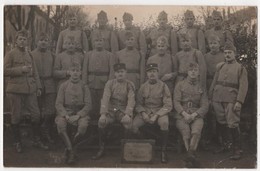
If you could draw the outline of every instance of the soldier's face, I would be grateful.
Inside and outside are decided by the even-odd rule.
[[[42,49],[44,49],[48,48],[49,44],[49,39],[47,38],[43,38],[39,40],[38,43],[38,47]]]
[[[16,40],[16,43],[18,47],[22,48],[26,47],[27,43],[27,38],[23,36],[18,36]]]
[[[149,80],[157,80],[158,78],[158,70],[156,69],[152,69],[148,71],[147,72],[147,76]]]
[[[198,78],[199,74],[199,68],[197,67],[195,67],[189,70],[188,71],[188,77],[193,79]]]
[[[78,68],[72,68],[70,71],[71,80],[75,82],[79,81],[80,79],[81,74],[81,70]]]
[[[222,25],[222,21],[221,17],[215,17],[214,16],[213,21],[215,28],[217,26],[218,27]]]
[[[75,43],[72,41],[67,41],[66,44],[67,51],[72,52],[75,50]]]
[[[115,76],[117,80],[121,80],[126,78],[126,70],[125,69],[121,69],[115,72]]]
[[[105,18],[99,18],[98,21],[99,26],[105,26],[107,23],[107,19]]]
[[[194,24],[195,18],[191,16],[187,17],[185,17],[185,22],[188,27],[192,27]]]
[[[70,27],[75,27],[76,26],[78,21],[76,17],[71,17],[70,19],[69,17],[68,23]]]
[[[123,20],[123,22],[126,28],[128,28],[132,26],[132,20]]]
[[[100,49],[103,48],[104,44],[104,40],[101,38],[99,39],[95,39],[94,44],[96,49]]]
[[[159,17],[157,21],[159,24],[159,26],[164,27],[165,27],[168,21],[167,18],[163,17],[165,18],[160,17],[160,19]]]
[[[227,62],[235,60],[235,54],[233,50],[224,50],[224,52],[225,58]]]
[[[220,45],[221,44],[217,41],[210,41],[209,44],[210,50],[214,52],[215,52],[219,51]]]
[[[186,39],[182,38],[181,41],[181,45],[183,49],[183,50],[187,50],[191,49],[191,40],[190,39]]]
[[[163,55],[166,53],[167,49],[167,45],[165,44],[157,44],[157,48],[158,54]]]
[[[134,45],[135,38],[134,37],[131,37],[127,38],[125,42],[127,47],[133,47]]]

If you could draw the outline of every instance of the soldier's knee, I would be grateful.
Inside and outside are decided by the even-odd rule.
[[[161,130],[168,130],[169,128],[169,124],[168,120],[164,120],[160,122],[158,122],[158,123],[160,127]]]

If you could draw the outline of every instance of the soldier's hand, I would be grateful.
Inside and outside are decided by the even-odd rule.
[[[242,104],[240,102],[236,102],[233,109],[235,112],[240,112],[241,110]]]
[[[99,119],[98,123],[99,123],[101,127],[105,126],[106,122],[106,115],[105,114],[101,114],[101,117]]]
[[[27,73],[31,71],[32,69],[32,67],[30,66],[23,66],[22,68],[22,72]]]
[[[171,73],[167,74],[165,74],[161,79],[162,81],[166,81],[172,78],[173,76],[173,74]]]
[[[156,113],[155,115],[153,115],[150,119],[150,123],[152,124],[157,120],[158,116]]]
[[[70,117],[67,115],[65,115],[65,119],[68,121]]]
[[[182,114],[186,123],[190,123],[192,120],[192,119],[191,115],[184,111],[183,112]]]
[[[36,94],[37,96],[41,96],[41,92],[42,94],[41,89],[37,89],[37,93]]]
[[[125,115],[121,120],[121,123],[124,124],[129,124],[131,121],[131,117],[130,119],[129,115]]]
[[[191,119],[193,120],[199,115],[195,112],[191,114]]]
[[[147,113],[143,112],[142,111],[142,116],[144,121],[147,122],[151,121],[150,120],[150,119]]]
[[[76,125],[75,121],[76,122],[79,120],[80,116],[78,115],[74,115],[70,117],[69,118],[68,122],[73,125]]]

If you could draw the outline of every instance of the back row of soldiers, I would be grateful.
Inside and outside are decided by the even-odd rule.
[[[93,31],[91,35],[93,50],[88,52],[86,39],[83,32],[76,30],[69,30],[72,28],[76,29],[76,17],[69,19],[70,28],[60,33],[56,57],[48,50],[49,40],[48,36],[44,33],[40,35],[36,49],[32,52],[26,51],[27,32],[19,31],[16,37],[17,47],[6,55],[4,75],[10,77],[6,90],[11,102],[12,116],[12,127],[14,131],[15,145],[17,152],[21,152],[22,148],[19,132],[19,123],[21,119],[21,111],[23,102],[31,114],[34,134],[34,144],[39,147],[47,149],[46,145],[41,142],[40,135],[40,115],[43,116],[42,128],[46,139],[50,142],[49,129],[55,114],[55,107],[57,112],[56,122],[58,131],[66,145],[68,163],[73,163],[75,159],[73,147],[85,134],[89,120],[98,120],[100,149],[93,159],[99,159],[104,153],[104,139],[107,126],[117,120],[121,122],[126,129],[126,136],[130,131],[140,135],[139,128],[145,123],[159,123],[162,135],[162,148],[161,159],[163,163],[167,162],[166,147],[168,135],[169,120],[168,115],[173,108],[173,103],[176,111],[176,125],[183,137],[184,144],[188,152],[187,165],[193,165],[197,162],[195,153],[204,123],[203,119],[208,110],[209,99],[214,109],[216,118],[224,141],[222,149],[226,151],[233,141],[234,148],[233,159],[240,159],[239,125],[241,105],[243,104],[247,90],[247,72],[235,59],[236,49],[230,41],[223,43],[223,37],[218,35],[221,23],[216,18],[217,27],[209,35],[207,40],[211,51],[204,56],[200,50],[194,48],[192,28],[188,27],[178,34],[178,40],[182,50],[174,54],[173,49],[179,46],[173,43],[174,32],[170,31],[171,38],[164,33],[168,15],[163,11],[159,16],[160,29],[151,31],[151,38],[154,45],[151,57],[145,60],[146,46],[136,46],[142,42],[139,37],[144,37],[139,30],[121,32],[123,50],[112,50],[114,46],[118,46],[111,40],[117,40],[112,33],[104,29],[107,21],[105,12],[101,11],[98,15],[100,26],[99,31]],[[78,125],[78,130],[72,141],[67,134],[66,129],[68,123],[74,125]],[[128,22],[124,20],[127,29],[131,24],[132,16],[126,13],[125,18],[130,17]],[[185,15],[187,22],[193,20],[187,16],[194,16],[191,11],[187,11]],[[38,95],[40,109],[39,111],[37,100]],[[213,12],[213,17],[219,12]]]

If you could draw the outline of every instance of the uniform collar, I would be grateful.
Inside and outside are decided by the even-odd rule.
[[[198,79],[194,79],[187,77],[187,82],[191,85],[196,85],[198,81]]]

